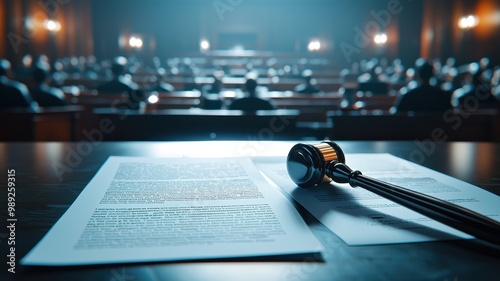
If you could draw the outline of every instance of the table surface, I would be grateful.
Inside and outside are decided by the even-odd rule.
[[[467,240],[372,246],[348,246],[301,207],[296,207],[315,235],[324,245],[323,261],[313,261],[309,258],[301,260],[237,260],[130,264],[77,267],[24,267],[17,264],[15,274],[7,273],[7,265],[2,269],[1,280],[184,280],[444,280],[496,280],[500,274],[500,253],[474,240]],[[7,216],[7,169],[16,169],[16,261],[23,257],[46,233],[63,214],[109,156],[190,157],[284,156],[296,142],[254,141],[162,142],[93,142],[83,141],[76,143],[0,143],[1,193],[2,219]],[[490,191],[498,196],[500,192],[500,143],[474,143],[458,142],[454,143],[374,141],[338,141],[345,153],[390,153],[473,184]],[[4,226],[0,229],[1,253],[5,262],[7,253],[7,231]],[[55,165],[65,165],[56,172]]]

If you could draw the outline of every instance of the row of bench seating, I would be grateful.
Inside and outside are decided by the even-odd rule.
[[[278,109],[295,109],[301,111],[297,121],[306,122],[326,122],[326,112],[330,110],[358,110],[362,109],[371,110],[389,110],[395,101],[396,96],[355,96],[348,100],[343,96],[335,92],[324,93],[312,95],[306,94],[299,94],[288,91],[288,92],[271,91],[262,94],[263,97],[272,99]],[[201,100],[201,92],[197,91],[180,91],[171,93],[158,93],[158,99],[155,103],[147,102],[147,111],[154,110],[179,109],[186,109],[202,107]],[[81,105],[91,109],[98,108],[103,108],[116,107],[117,104],[126,103],[127,96],[118,94],[101,94],[84,93],[77,95],[67,94],[67,100],[73,105]],[[220,98],[224,103],[228,103],[238,95],[238,91],[224,91],[220,94]]]
[[[96,132],[101,136],[100,140],[214,140],[229,139],[252,140],[274,140],[310,138],[321,139],[327,138],[339,140],[420,140],[429,139],[438,141],[500,141],[500,117],[497,111],[449,112],[442,114],[390,114],[383,110],[350,112],[335,110],[326,112],[325,122],[321,123],[304,122],[299,120],[300,110],[285,110],[265,111],[249,114],[240,111],[222,110],[185,109],[155,110],[145,112],[105,108],[89,110],[80,106],[70,106],[56,109],[41,109],[35,112],[20,110],[0,111],[0,141],[70,141],[91,140],[88,136]]]
[[[303,83],[303,79],[298,79],[282,78],[277,81],[266,77],[258,78],[259,85],[266,87],[271,91],[293,91],[297,85]],[[210,84],[213,82],[213,78],[208,77],[190,78],[191,79],[185,78],[177,77],[175,78],[170,78],[165,81],[171,84],[176,90],[191,90],[186,88],[194,85],[199,88],[203,85]],[[102,79],[93,79],[80,78],[76,79],[66,79],[63,85],[68,86],[77,85],[87,89],[94,89],[101,84],[108,80]],[[340,78],[317,78],[317,84],[322,91],[329,92],[338,91],[344,84]],[[245,78],[231,77],[223,80],[225,87],[229,89],[243,89],[245,82]],[[146,90],[152,86],[152,76],[144,76],[142,77],[135,77],[134,80],[140,87]],[[398,91],[404,84],[388,84],[387,89],[388,93],[392,91]]]

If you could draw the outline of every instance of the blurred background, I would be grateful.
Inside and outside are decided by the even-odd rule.
[[[500,2],[496,0],[422,0],[418,1],[400,0],[162,0],[0,0],[0,33],[4,43],[0,45],[0,58],[11,65],[3,67],[6,79],[22,83],[28,89],[19,93],[9,88],[0,88],[0,118],[7,120],[1,129],[16,133],[0,134],[1,140],[85,140],[84,131],[101,130],[99,122],[110,120],[114,127],[113,132],[103,133],[103,140],[247,139],[271,129],[273,138],[398,139],[430,138],[434,129],[442,129],[451,140],[498,141],[498,113],[500,65]],[[282,130],[272,129],[271,120],[281,116],[287,117]],[[425,93],[403,101],[406,93],[422,86]],[[42,124],[38,117],[43,115],[45,120],[67,120],[64,125]],[[7,97],[13,91],[24,98],[18,103]],[[429,77],[422,73],[431,66]],[[431,95],[438,88],[442,96]],[[37,71],[46,75],[33,76]]]

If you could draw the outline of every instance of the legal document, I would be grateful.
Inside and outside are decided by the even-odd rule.
[[[317,253],[322,251],[322,245],[313,235],[293,206],[281,192],[266,181],[249,158],[229,158],[207,159],[120,157],[110,157],[84,189],[68,210],[37,245],[21,260],[22,265],[60,266],[116,263],[143,262],[287,255]]]
[[[367,245],[388,244],[472,238],[471,236],[431,219],[362,188],[358,187],[354,188],[347,184],[328,183],[312,188],[300,188],[289,178],[286,168],[286,157],[271,157],[269,158],[255,158],[254,162],[274,183],[280,187],[341,239],[349,245]],[[346,163],[351,169],[361,171],[364,175],[417,191],[467,208],[496,220],[500,220],[500,198],[494,194],[467,183],[435,171],[388,154],[346,154]]]

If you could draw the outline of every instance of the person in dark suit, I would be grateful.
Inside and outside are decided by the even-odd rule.
[[[421,60],[417,64],[416,68],[417,84],[413,87],[401,89],[401,94],[396,102],[394,107],[397,112],[406,111],[419,111],[428,112],[445,111],[452,108],[451,103],[451,94],[442,90],[438,87],[430,85],[431,78],[434,76],[434,71],[433,67],[429,62]]]
[[[60,89],[54,87],[50,87],[48,84],[50,80],[50,65],[45,62],[39,62],[33,67],[32,74],[32,78],[35,83],[35,87],[30,90],[30,92],[33,98],[39,105],[43,107],[62,106],[67,105],[64,94]]]
[[[34,110],[38,107],[37,103],[33,101],[30,95],[27,87],[23,84],[9,79],[10,74],[11,70],[11,65],[9,61],[4,59],[0,59],[0,109],[3,109],[15,107],[22,107]]]
[[[138,89],[138,87],[129,77],[125,75],[127,63],[127,58],[120,56],[114,59],[111,68],[113,75],[113,79],[98,86],[96,89],[100,94],[108,94],[130,93]]]
[[[297,93],[301,93],[312,94],[320,92],[320,88],[317,86],[316,81],[313,77],[312,75],[312,71],[310,70],[304,70],[302,74],[303,80],[304,78],[304,83],[300,84],[295,87],[295,92]]]
[[[125,57],[119,56],[114,59],[111,68],[113,75],[113,79],[100,85],[96,89],[99,94],[127,94],[127,101],[114,105],[115,106],[120,109],[135,109],[140,110],[145,108],[145,101],[147,97],[144,91],[140,89],[138,85],[132,81],[130,75],[126,75],[127,60]]]
[[[228,109],[235,110],[240,110],[247,111],[251,112],[259,110],[272,110],[276,109],[276,107],[271,100],[269,100],[258,97],[257,89],[257,85],[256,77],[248,78],[245,83],[246,96],[242,98],[236,99],[231,102]]]
[[[367,73],[365,73],[358,77],[358,91],[365,93],[370,93],[376,95],[387,95],[389,92],[389,85],[386,81],[386,76],[384,73],[383,67],[377,65],[377,60],[371,60],[370,67]]]

